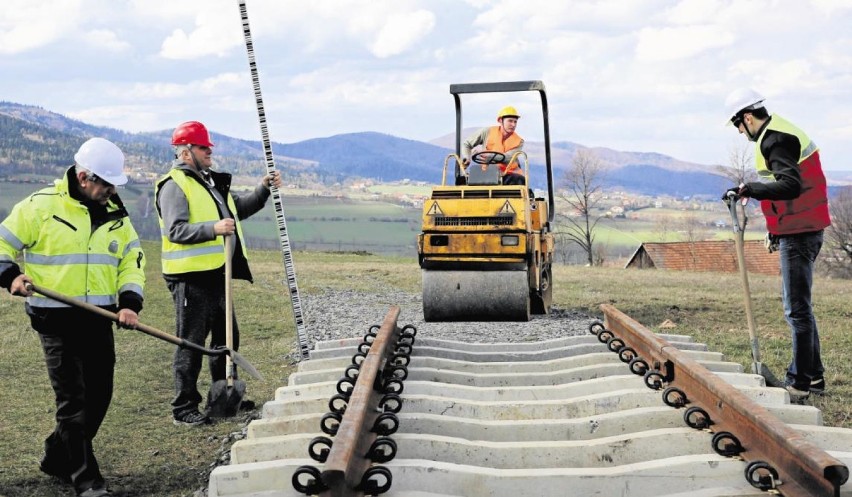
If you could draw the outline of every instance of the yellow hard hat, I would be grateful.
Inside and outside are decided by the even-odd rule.
[[[512,117],[519,118],[520,116],[515,107],[511,106],[504,107],[498,112],[497,119],[501,119],[505,117]]]

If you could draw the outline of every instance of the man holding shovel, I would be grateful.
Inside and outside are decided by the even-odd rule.
[[[821,394],[825,389],[824,370],[820,355],[820,342],[811,302],[814,263],[823,244],[823,230],[831,224],[828,205],[826,181],[822,170],[819,151],[815,143],[799,128],[776,114],[770,115],[764,105],[764,97],[751,89],[745,88],[733,91],[726,100],[727,120],[756,145],[755,164],[758,174],[765,182],[744,183],[725,192],[724,199],[731,191],[738,197],[751,197],[760,201],[768,229],[767,249],[780,251],[784,312],[792,331],[792,359],[786,374],[786,387],[792,400],[798,401],[808,397],[810,393]]]
[[[172,139],[176,158],[171,170],[157,182],[155,197],[162,237],[162,259],[163,275],[175,302],[177,334],[182,339],[203,346],[210,333],[210,348],[226,346],[226,317],[230,316],[233,335],[233,350],[239,350],[239,329],[230,309],[226,313],[226,284],[225,279],[226,257],[232,261],[232,278],[252,281],[240,221],[261,210],[270,196],[270,183],[280,187],[281,179],[277,172],[265,176],[260,185],[249,194],[237,196],[230,191],[232,175],[211,169],[213,143],[205,126],[196,120],[180,124],[174,131]],[[174,424],[189,426],[208,424],[211,419],[198,409],[203,398],[196,387],[202,364],[202,353],[186,348],[178,348],[174,355],[175,397],[171,403]],[[215,384],[226,379],[226,358],[218,356],[209,360],[212,379]],[[229,246],[230,254],[225,254],[225,236],[234,239]]]
[[[32,284],[52,289],[117,314],[120,326],[131,328],[136,327],[143,302],[145,260],[137,234],[116,191],[116,186],[125,184],[124,155],[115,144],[102,138],[93,138],[83,143],[74,157],[75,162],[53,186],[38,191],[17,204],[0,226],[0,284],[14,295],[26,296],[25,309],[42,344],[48,373],[56,398],[56,428],[45,441],[45,453],[40,464],[41,471],[72,484],[80,497],[98,497],[110,495],[94,455],[92,443],[112,401],[115,354],[112,320],[33,293]],[[24,255],[23,272],[15,260],[22,251]]]

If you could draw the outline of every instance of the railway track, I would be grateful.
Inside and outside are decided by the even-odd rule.
[[[247,438],[232,445],[230,465],[217,467],[210,475],[208,496],[345,496],[376,495],[417,497],[482,496],[691,496],[852,496],[848,467],[852,461],[852,430],[822,426],[821,412],[812,406],[791,404],[785,390],[765,387],[762,376],[742,373],[742,367],[683,335],[656,335],[610,305],[603,305],[604,322],[590,322],[590,335],[511,344],[482,344],[429,339],[428,330],[398,325],[399,307],[392,307],[381,325],[374,325],[361,337],[319,343],[289,380],[263,408],[263,417],[249,424]]]

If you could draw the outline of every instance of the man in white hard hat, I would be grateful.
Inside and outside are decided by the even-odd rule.
[[[785,316],[792,330],[792,359],[786,374],[787,389],[793,401],[809,397],[809,393],[822,394],[825,388],[824,369],[820,355],[820,341],[811,301],[814,263],[823,244],[823,230],[831,224],[828,205],[826,181],[822,169],[818,147],[802,130],[777,114],[770,115],[764,105],[765,98],[749,87],[733,91],[728,97],[726,122],[730,123],[755,144],[755,167],[763,181],[745,183],[728,190],[722,198],[728,198],[731,192],[737,197],[749,197],[759,200],[766,219],[770,252],[777,246],[780,256]]]
[[[497,125],[483,128],[464,141],[462,145],[462,162],[466,169],[470,162],[472,154],[489,151],[502,153],[510,163],[500,163],[499,166],[503,185],[525,185],[525,180],[517,160],[511,161],[515,154],[522,151],[524,143],[523,138],[515,132],[520,117],[518,111],[512,106],[505,106],[497,112]]]
[[[45,441],[45,453],[40,465],[41,471],[73,485],[78,496],[99,497],[110,495],[94,454],[92,443],[111,403],[115,357],[112,321],[94,313],[51,300],[34,293],[30,285],[34,284],[117,313],[121,327],[136,327],[143,302],[145,260],[138,236],[116,191],[116,186],[125,184],[124,155],[115,144],[102,138],[92,138],[83,143],[74,157],[75,162],[54,185],[34,193],[16,205],[0,226],[0,284],[12,294],[26,297],[25,309],[42,344],[49,377],[56,398],[55,429]],[[15,260],[22,251],[25,255],[22,269]]]

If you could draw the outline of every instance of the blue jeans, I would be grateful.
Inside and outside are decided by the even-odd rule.
[[[797,388],[807,391],[812,380],[824,377],[824,369],[820,355],[820,344],[817,326],[813,313],[811,298],[814,264],[823,243],[823,231],[818,232],[781,236],[779,242],[783,300],[785,317],[791,328],[792,334],[792,359],[787,372],[787,381]]]

